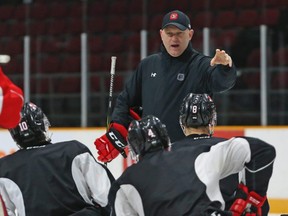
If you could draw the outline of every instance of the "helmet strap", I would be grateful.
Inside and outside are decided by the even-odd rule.
[[[186,135],[185,132],[185,126],[180,123],[181,128],[184,134],[185,135]]]
[[[209,135],[212,137],[214,133],[214,125],[210,124],[208,125],[209,129]]]

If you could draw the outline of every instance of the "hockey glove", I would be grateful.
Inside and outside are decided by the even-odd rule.
[[[99,138],[96,139],[94,143],[98,152],[98,160],[104,162],[104,163],[112,161],[115,158],[121,153],[124,158],[126,158],[125,148],[127,144],[126,138],[128,133],[126,128],[122,125],[117,123],[112,123],[109,128],[108,132]]]
[[[265,197],[260,196],[260,195],[253,191],[249,192],[248,188],[244,185],[239,183],[238,188],[238,189],[235,196],[235,200],[231,207],[230,206],[230,211],[233,212],[233,216],[262,216],[262,213],[261,208],[264,203],[266,199],[266,195]]]

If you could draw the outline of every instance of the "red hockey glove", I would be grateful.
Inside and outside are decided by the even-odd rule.
[[[247,201],[249,206],[250,206],[251,213],[252,212],[256,212],[256,215],[258,216],[262,216],[262,210],[261,208],[266,200],[266,196],[263,197],[256,193],[257,192],[251,191],[249,194]]]
[[[230,208],[230,210],[233,214],[233,216],[262,216],[261,208],[264,203],[266,199],[266,195],[265,197],[261,197],[260,195],[253,191],[249,192],[248,188],[243,184],[238,184],[238,189],[235,196],[236,198],[234,202]]]
[[[127,144],[126,138],[128,133],[126,128],[122,125],[117,123],[112,123],[109,128],[108,132],[99,138],[96,139],[94,143],[98,152],[98,160],[104,162],[104,163],[112,161],[115,158],[121,153],[121,155],[125,158],[127,157],[125,152],[125,148]]]
[[[23,93],[21,89],[11,82],[7,76],[2,72],[1,67],[0,69],[0,127],[6,128],[8,129],[16,127],[20,120],[20,113],[24,102]]]

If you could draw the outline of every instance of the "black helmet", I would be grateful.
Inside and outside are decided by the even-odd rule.
[[[128,129],[128,133],[127,140],[130,147],[130,149],[134,155],[143,156],[146,152],[166,148],[170,145],[170,139],[165,125],[161,123],[161,122],[157,117],[150,115],[149,115],[139,120],[141,121],[135,121],[137,120],[132,121]]]
[[[39,107],[38,107],[34,104],[30,102],[29,103],[25,103],[22,109],[21,114],[21,118],[20,122],[17,127],[14,128],[9,130],[11,135],[14,140],[21,148],[25,148],[35,146],[37,146],[49,143],[51,141],[49,137],[48,136],[48,130],[50,125],[49,121],[46,116]]]
[[[183,100],[180,110],[180,115],[179,120],[181,127],[185,126],[186,127],[193,127],[206,126],[210,125],[211,126],[215,126],[217,120],[216,107],[213,101],[209,95],[207,94],[199,94],[189,93]]]

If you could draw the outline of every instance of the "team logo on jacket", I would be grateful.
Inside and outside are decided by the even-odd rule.
[[[157,73],[153,73],[153,71],[150,76],[152,77],[156,77]]]
[[[180,81],[184,81],[185,77],[185,74],[179,73],[177,76],[177,80]]]

